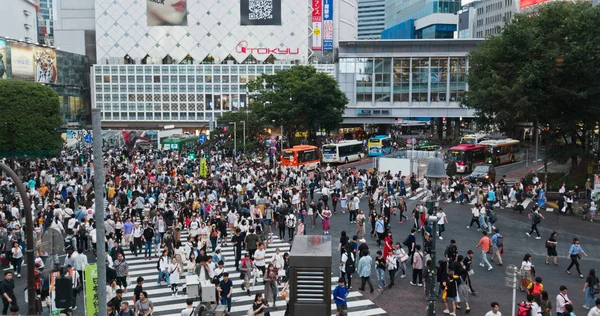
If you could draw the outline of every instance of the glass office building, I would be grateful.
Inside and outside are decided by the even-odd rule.
[[[461,106],[463,95],[468,89],[466,78],[469,67],[467,55],[481,40],[403,40],[398,41],[369,41],[341,42],[337,78],[340,86],[350,101],[344,116],[344,124],[370,123],[391,124],[397,118],[473,117],[475,112]]]

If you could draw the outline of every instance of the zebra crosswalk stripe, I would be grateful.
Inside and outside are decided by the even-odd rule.
[[[136,258],[130,249],[125,249],[125,255],[129,268],[129,274],[133,283],[141,275],[144,279],[143,289],[148,293],[148,297],[154,304],[154,316],[172,315],[180,315],[181,310],[186,307],[185,301],[188,297],[181,292],[185,286],[184,273],[178,281],[179,287],[179,297],[173,297],[170,287],[157,284],[158,271],[156,269],[156,259],[144,260],[142,251]],[[243,281],[239,277],[239,272],[235,271],[234,252],[230,243],[227,247],[223,247],[221,252],[225,259],[225,269],[230,275],[233,285],[231,316],[239,316],[246,315],[253,301],[255,293],[264,293],[264,286],[260,277],[257,282],[250,290],[250,296],[241,288]],[[355,316],[373,316],[386,315],[388,314],[354,288],[348,295],[348,315]],[[290,244],[286,241],[281,240],[277,236],[273,236],[273,241],[266,250],[266,262],[268,262],[278,247],[282,253],[290,252]],[[270,307],[270,315],[275,316],[284,316],[286,302],[279,296],[277,302],[277,308]],[[129,292],[123,296],[130,304],[134,286],[130,284]],[[332,290],[337,284],[338,276],[331,276]],[[187,240],[187,233],[182,231],[181,238],[182,243]],[[335,304],[332,303],[332,315],[335,315]],[[199,301],[195,299],[194,306],[198,305]],[[359,277],[355,277],[356,282],[360,281]],[[281,290],[283,284],[278,288]]]

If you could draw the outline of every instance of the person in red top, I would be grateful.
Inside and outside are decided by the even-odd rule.
[[[487,235],[487,231],[482,231],[482,236],[478,244],[477,245],[478,248],[481,247],[482,255],[480,265],[482,267],[488,266],[488,271],[491,271],[493,268],[488,259],[487,254],[489,251],[491,247],[491,241],[490,239]]]
[[[543,290],[542,278],[540,277],[536,277],[535,280],[535,282],[531,283],[530,284],[527,288],[529,294],[533,295],[540,294],[541,296],[541,293]]]
[[[388,231],[385,238],[384,239],[384,243],[383,258],[386,259],[389,253],[394,251],[393,244],[393,240],[391,231]]]

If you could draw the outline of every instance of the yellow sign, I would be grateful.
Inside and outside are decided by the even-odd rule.
[[[313,31],[314,35],[319,36],[321,34],[321,30],[319,28],[315,28]]]

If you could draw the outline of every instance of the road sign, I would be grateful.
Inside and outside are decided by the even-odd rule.
[[[200,134],[198,138],[198,142],[203,143],[204,143],[208,140],[207,139],[205,134]]]
[[[86,134],[84,137],[85,144],[86,143],[92,143],[93,139],[92,135],[90,134]]]

